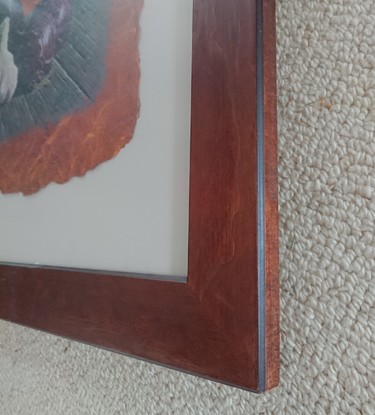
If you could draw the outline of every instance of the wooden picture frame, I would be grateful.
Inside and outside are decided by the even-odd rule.
[[[16,323],[136,357],[252,391],[262,392],[276,386],[279,380],[279,319],[276,104],[275,0],[194,0],[190,191],[189,259],[187,280],[182,282],[165,281],[159,276],[123,276],[102,272],[4,264],[0,266],[0,318]]]

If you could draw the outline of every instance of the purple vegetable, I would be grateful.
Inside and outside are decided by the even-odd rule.
[[[50,70],[52,61],[69,34],[71,18],[72,19],[71,0],[42,0],[35,8],[33,12],[28,16],[24,16],[18,7],[14,7],[11,17],[11,27],[9,37],[9,51],[13,54],[15,63],[19,70],[18,83],[15,95],[19,95],[32,91],[38,83],[44,79]]]

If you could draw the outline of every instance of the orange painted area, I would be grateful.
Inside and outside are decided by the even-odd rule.
[[[23,7],[24,12],[26,15],[31,13],[38,3],[40,3],[41,0],[20,0]]]
[[[38,127],[7,142],[0,145],[0,191],[4,193],[14,193],[21,192],[27,195],[34,193],[52,182],[63,183],[76,176],[81,176],[101,163],[114,158],[132,138],[139,113],[139,92],[140,70],[138,46],[139,34],[139,20],[144,0],[110,0],[109,41],[106,58],[106,79],[95,103],[86,109],[64,118],[55,125],[51,125],[46,129]],[[24,1],[23,4],[31,7],[33,1]]]

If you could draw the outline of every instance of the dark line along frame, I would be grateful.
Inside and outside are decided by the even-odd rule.
[[[0,318],[20,324],[153,362],[252,391],[262,392],[276,386],[279,381],[279,311],[277,181],[275,7],[274,0],[194,0],[191,164],[189,242],[189,269],[187,283],[162,281],[85,272],[77,270],[6,265],[0,265]],[[258,221],[264,211],[264,226],[258,231]],[[261,168],[264,172],[264,181],[257,182]],[[264,252],[264,262],[259,262],[259,252]]]

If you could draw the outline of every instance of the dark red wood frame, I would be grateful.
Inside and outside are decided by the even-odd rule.
[[[160,281],[59,269],[4,265],[0,266],[0,318],[161,364],[249,390],[264,391],[277,385],[279,378],[279,313],[277,201],[276,84],[275,59],[275,0],[194,0],[192,122],[189,251],[189,271],[186,283]]]

